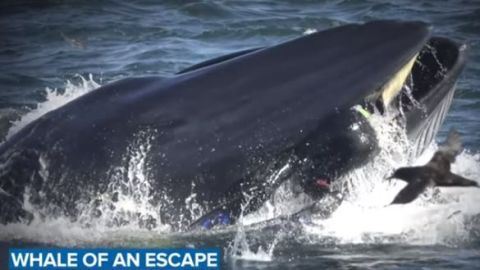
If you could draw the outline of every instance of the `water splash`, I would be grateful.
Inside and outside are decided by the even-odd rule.
[[[424,165],[438,148],[436,144],[430,145],[421,156],[414,158],[415,149],[408,139],[405,130],[405,123],[394,114],[383,115],[373,114],[371,120],[372,125],[375,129],[381,151],[377,157],[364,167],[354,170],[337,181],[344,183],[342,188],[346,195],[341,205],[328,218],[313,214],[309,219],[301,221],[302,233],[311,244],[333,243],[337,245],[348,244],[387,244],[430,245],[454,245],[471,241],[470,234],[480,230],[480,225],[474,221],[480,216],[480,195],[478,189],[466,188],[432,188],[412,203],[404,205],[389,205],[397,193],[405,186],[405,182],[394,180],[385,180],[395,168],[408,165]],[[267,252],[256,247],[255,235],[245,233],[243,227],[239,227],[230,252],[231,256],[236,259],[256,261],[261,260],[273,260],[274,249],[278,247],[278,242],[284,236],[280,234],[272,239],[265,239],[263,244],[272,247]],[[451,170],[470,179],[480,179],[480,154],[472,154],[466,150],[459,155]],[[279,208],[296,209],[307,201],[291,200],[287,190],[280,190],[280,197],[289,199],[278,205],[269,201],[262,209],[246,217],[258,222],[261,218],[268,219],[277,215]],[[299,237],[303,242],[305,237]]]
[[[305,232],[315,236],[319,239],[326,238],[335,238],[339,244],[390,243],[429,245],[443,244],[450,245],[466,241],[471,231],[476,229],[474,224],[467,225],[466,221],[480,214],[480,197],[477,189],[467,188],[432,188],[412,203],[404,205],[389,205],[393,198],[406,184],[396,180],[391,181],[385,180],[394,168],[407,165],[423,165],[429,160],[438,147],[436,144],[432,145],[419,157],[415,159],[410,158],[409,152],[413,151],[407,140],[397,138],[406,138],[402,135],[403,129],[397,128],[397,136],[387,135],[396,129],[377,122],[375,125],[382,152],[368,165],[352,172],[342,180],[350,182],[349,196],[329,219],[317,219],[308,224],[304,224]],[[478,179],[480,175],[480,160],[478,155],[472,155],[468,151],[464,151],[453,165],[452,171],[473,179]],[[382,131],[391,130],[382,134]]]
[[[122,238],[121,235],[140,235],[144,232],[154,233],[168,231],[170,226],[163,226],[159,214],[159,205],[151,203],[150,184],[148,169],[147,158],[155,132],[150,130],[144,130],[135,135],[134,139],[126,150],[122,163],[112,169],[110,175],[111,181],[106,191],[87,202],[79,203],[80,216],[75,220],[59,215],[49,215],[54,209],[47,205],[40,206],[31,203],[31,193],[27,187],[24,193],[23,205],[25,209],[33,214],[33,220],[28,224],[20,222],[0,226],[0,239],[7,241],[14,240],[33,241],[58,245],[73,246],[96,242],[108,242],[115,238]],[[38,104],[37,108],[27,113],[19,120],[15,122],[9,132],[10,137],[20,129],[44,114],[57,108],[101,86],[94,81],[91,74],[88,79],[78,75],[81,81],[77,84],[67,81],[63,92],[46,88],[47,96],[45,101]],[[38,161],[41,166],[39,174],[44,180],[48,182],[48,160],[41,156]],[[155,226],[156,232],[150,231]],[[164,201],[168,201],[167,197]]]
[[[318,32],[318,30],[313,28],[307,28],[303,33],[303,35],[308,35]]]
[[[278,238],[274,238],[274,240],[265,248],[260,245],[257,246],[256,249],[252,247],[252,243],[250,243],[246,233],[245,233],[243,225],[239,226],[234,239],[228,249],[228,254],[235,260],[257,261],[262,262],[268,262],[272,261],[273,257],[273,252],[278,242]]]
[[[63,93],[61,93],[55,89],[46,88],[46,101],[38,103],[36,108],[30,111],[24,115],[18,120],[12,122],[12,126],[9,130],[6,137],[7,139],[16,133],[25,126],[38,118],[48,112],[56,109],[80,96],[81,96],[100,86],[98,83],[93,80],[93,76],[91,73],[87,79],[80,75],[75,75],[81,80],[79,84],[75,84],[68,80],[65,86],[65,89]]]
[[[143,130],[134,136],[134,139],[128,147],[121,164],[112,168],[110,174],[109,184],[105,192],[98,195],[81,209],[81,214],[77,222],[82,226],[111,228],[112,227],[125,227],[147,229],[168,230],[169,226],[163,225],[160,218],[161,204],[154,203],[151,183],[152,179],[149,175],[149,169],[147,158],[151,148],[151,142],[154,138],[156,132],[149,130]]]

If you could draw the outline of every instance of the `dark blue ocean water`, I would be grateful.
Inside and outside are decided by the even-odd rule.
[[[157,75],[166,76],[203,60],[242,49],[270,45],[303,35],[307,31],[320,30],[349,23],[380,19],[422,20],[433,24],[434,33],[467,43],[470,51],[466,67],[458,83],[458,88],[449,114],[438,137],[443,137],[452,125],[462,133],[469,155],[465,159],[465,165],[458,164],[462,171],[476,173],[479,158],[474,155],[480,148],[480,1],[427,1],[401,0],[397,1],[363,0],[320,1],[316,0],[264,1],[135,1],[90,1],[76,0],[14,1],[7,0],[0,3],[0,138],[4,138],[15,121],[48,99],[54,103],[67,102],[61,98],[53,102],[46,89],[55,89],[62,94],[72,90],[67,81],[82,88],[81,76],[101,84],[131,76]],[[341,230],[342,241],[332,241],[325,237],[293,230],[282,230],[282,240],[269,242],[271,231],[248,232],[250,246],[237,248],[244,252],[236,259],[236,251],[228,253],[226,267],[253,269],[284,269],[288,268],[307,269],[339,268],[346,269],[480,269],[480,237],[478,227],[480,217],[472,216],[459,223],[442,228],[442,224],[418,223],[424,227],[422,231],[413,233],[412,239],[407,231],[398,238],[393,227],[391,237],[378,237],[369,233],[367,239],[344,236],[356,228],[364,226],[360,212],[357,223],[348,224],[352,229]],[[128,228],[107,241],[101,237],[102,232],[92,233],[102,239],[101,245],[119,246],[218,245],[227,248],[242,242],[238,232],[189,236],[176,236],[177,240],[165,240],[162,232],[144,233],[137,237],[135,229]],[[44,245],[67,245],[72,246],[95,245],[81,237],[68,236],[50,241],[34,233],[25,239],[18,237],[20,242],[34,242]],[[374,222],[381,223],[383,213],[376,213]],[[421,234],[433,231],[435,235],[423,238]],[[429,215],[435,216],[436,207],[427,211]],[[410,217],[421,219],[420,214]],[[17,231],[24,233],[29,227]]]

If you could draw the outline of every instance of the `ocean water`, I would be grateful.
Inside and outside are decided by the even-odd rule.
[[[423,20],[432,24],[434,33],[466,43],[470,51],[465,69],[460,78],[451,109],[438,136],[440,142],[452,126],[461,132],[466,147],[453,166],[453,171],[478,181],[480,176],[480,1],[386,1],[372,0],[326,1],[305,0],[275,1],[85,1],[78,0],[62,1],[6,1],[0,2],[0,142],[34,119],[101,85],[124,77],[151,75],[166,76],[203,60],[242,49],[270,45],[316,31],[353,22],[362,22],[375,19]],[[115,211],[102,220],[72,221],[60,218],[37,218],[30,224],[0,225],[0,241],[3,246],[48,246],[195,247],[218,246],[224,250],[224,268],[239,269],[314,269],[331,268],[354,269],[480,269],[480,190],[455,188],[432,190],[410,205],[385,207],[403,184],[384,180],[385,175],[393,168],[408,164],[421,164],[427,161],[438,146],[434,143],[419,159],[409,160],[406,154],[408,143],[395,137],[402,132],[379,119],[375,125],[384,151],[374,162],[344,177],[351,186],[352,194],[328,219],[313,217],[300,223],[280,222],[273,224],[252,224],[260,219],[273,216],[276,209],[287,206],[273,202],[242,220],[241,225],[223,230],[183,234],[170,232],[165,225],[150,230],[132,225],[110,227],[111,220],[128,212],[132,207],[145,213],[156,211],[138,196],[139,190],[131,190],[132,196],[123,197]],[[132,149],[135,163],[126,168],[133,175],[142,176],[142,144],[136,149]],[[136,176],[134,184],[142,186]]]

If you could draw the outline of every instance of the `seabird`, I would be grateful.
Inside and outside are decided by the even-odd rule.
[[[450,187],[454,186],[469,187],[479,187],[479,185],[476,181],[470,180],[453,173],[450,171],[451,165],[455,160],[457,155],[463,150],[459,133],[455,130],[451,129],[446,141],[435,153],[431,160],[425,166],[407,167],[398,168],[389,179],[395,178],[403,180],[409,183],[395,197],[391,204],[404,204],[409,203],[416,199],[428,186]]]

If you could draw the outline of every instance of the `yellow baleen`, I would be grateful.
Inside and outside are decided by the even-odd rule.
[[[406,80],[411,71],[416,59],[418,54],[416,54],[412,59],[399,70],[381,89],[383,105],[387,107],[394,97],[398,94]]]

